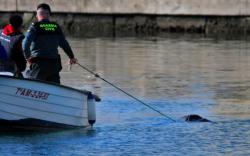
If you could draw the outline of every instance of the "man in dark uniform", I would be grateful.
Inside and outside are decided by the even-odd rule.
[[[3,72],[9,72],[13,73],[16,77],[22,76],[21,72],[25,70],[26,66],[26,61],[23,55],[22,46],[22,41],[24,37],[23,33],[21,32],[23,20],[21,16],[17,15],[12,15],[9,19],[9,24],[5,26],[3,30],[0,31],[0,71]]]
[[[32,24],[27,31],[26,36],[23,42],[23,46],[24,52],[25,57],[30,64],[30,69],[27,73],[27,77],[33,79],[38,79],[58,83],[60,83],[60,78],[59,73],[62,69],[60,56],[58,53],[58,47],[62,48],[69,58],[69,64],[74,64],[78,61],[74,57],[72,50],[63,33],[59,25],[55,22],[51,22],[50,19],[51,10],[48,4],[43,3],[38,5],[36,19],[37,17],[37,22],[33,23]]]

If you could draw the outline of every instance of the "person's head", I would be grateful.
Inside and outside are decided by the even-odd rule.
[[[10,16],[9,20],[9,24],[15,29],[21,29],[22,28],[23,20],[21,16],[19,15],[14,15]]]
[[[51,10],[49,5],[45,3],[42,3],[38,5],[37,8],[37,15],[36,16],[38,21],[44,20],[45,19],[49,19],[50,18]]]

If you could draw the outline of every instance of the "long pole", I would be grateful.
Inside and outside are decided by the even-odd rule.
[[[96,77],[102,80],[115,88],[120,91],[132,98],[139,102],[140,103],[146,106],[152,110],[158,113],[166,118],[171,120],[172,121],[176,122],[175,120],[165,114],[158,110],[146,103],[134,96],[120,88],[107,80],[103,78],[96,73],[82,65],[78,63],[77,63],[81,68],[87,71],[92,74]]]
[[[18,0],[14,1],[16,2],[16,12],[18,12]]]

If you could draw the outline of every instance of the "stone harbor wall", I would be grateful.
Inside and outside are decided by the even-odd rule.
[[[106,14],[142,14],[165,15],[203,15],[227,16],[246,15],[250,15],[250,9],[248,9],[250,5],[250,0],[0,0],[0,11],[9,11],[32,12],[36,8],[37,4],[44,2],[50,4],[54,12],[75,13],[83,13]]]

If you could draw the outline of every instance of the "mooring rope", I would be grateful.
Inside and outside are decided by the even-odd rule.
[[[166,118],[171,120],[172,121],[177,122],[174,119],[165,114],[158,110],[146,103],[134,96],[120,88],[107,80],[103,78],[98,74],[94,72],[82,65],[78,63],[75,64],[77,64],[83,69],[94,75],[96,77],[102,80],[115,88],[120,91],[132,98],[139,102],[140,103],[146,106],[152,110],[158,113]]]

